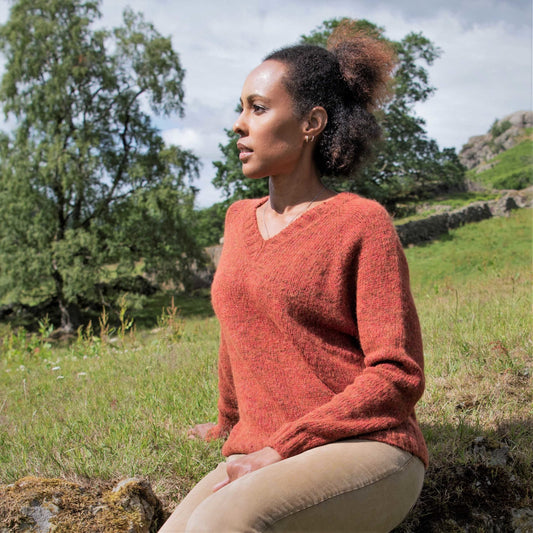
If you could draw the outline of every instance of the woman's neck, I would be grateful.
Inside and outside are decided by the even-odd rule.
[[[298,207],[303,203],[324,199],[330,196],[331,191],[327,190],[321,182],[316,171],[303,176],[273,176],[269,178],[269,205],[273,211],[279,214],[289,214],[292,209]]]

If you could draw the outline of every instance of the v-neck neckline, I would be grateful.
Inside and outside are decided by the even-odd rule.
[[[245,226],[245,231],[247,235],[247,243],[250,248],[262,250],[260,249],[280,243],[295,237],[303,228],[310,226],[327,208],[347,200],[350,193],[342,192],[306,210],[283,229],[271,237],[266,240],[260,232],[257,210],[263,206],[268,200],[268,196],[258,199],[251,204],[251,208]]]

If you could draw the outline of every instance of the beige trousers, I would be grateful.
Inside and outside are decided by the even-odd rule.
[[[159,533],[204,532],[214,533],[313,532],[319,533],[356,532],[389,532],[403,520],[418,498],[423,484],[424,466],[419,459],[396,447],[377,442],[354,439],[349,439],[317,447],[243,476],[213,494],[212,486],[226,478],[226,463],[222,463],[199,482],[178,506]]]

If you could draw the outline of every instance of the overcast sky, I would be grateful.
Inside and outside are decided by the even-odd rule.
[[[398,40],[411,31],[421,32],[442,50],[442,54],[429,69],[430,82],[438,91],[415,111],[425,120],[429,136],[437,140],[440,147],[455,147],[458,151],[470,136],[485,133],[496,118],[501,118],[515,111],[531,109],[532,57],[532,0],[339,0],[102,0],[103,26],[112,27],[120,24],[123,9],[127,6],[143,13],[161,34],[170,37],[186,71],[185,85],[186,99],[185,118],[173,117],[155,120],[165,140],[193,150],[202,160],[201,178],[195,183],[200,189],[197,205],[205,207],[221,199],[220,193],[210,183],[214,175],[212,161],[221,158],[218,144],[227,140],[223,129],[231,126],[236,117],[234,110],[246,75],[272,50],[295,42],[328,19],[340,17],[364,18],[385,28],[387,37]],[[0,23],[6,22],[10,0],[0,0]]]

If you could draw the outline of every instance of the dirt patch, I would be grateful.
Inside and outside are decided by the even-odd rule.
[[[491,450],[486,447],[487,455],[476,462],[461,465],[435,464],[430,466],[420,498],[414,509],[404,523],[393,531],[396,533],[457,533],[461,532],[498,533],[527,533],[533,531],[533,494],[531,482],[527,483],[524,476],[525,465],[514,463],[511,467],[492,463],[497,462],[497,457],[501,456],[505,447],[498,446]]]

